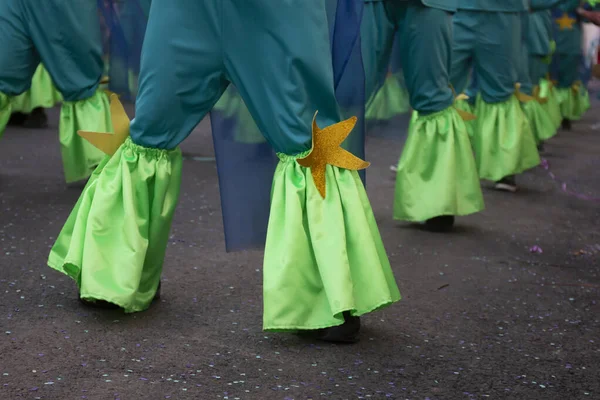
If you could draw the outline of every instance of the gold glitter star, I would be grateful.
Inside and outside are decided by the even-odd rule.
[[[83,131],[78,131],[78,134],[107,155],[112,156],[125,141],[129,134],[130,119],[127,115],[121,102],[116,94],[110,94],[110,109],[111,117],[114,133],[107,133]]]
[[[563,12],[563,15],[559,18],[555,19],[556,23],[558,24],[561,31],[566,30],[572,30],[576,20],[572,18],[565,12]]]
[[[350,133],[356,124],[358,118],[354,117],[349,119],[321,129],[317,126],[316,119],[317,113],[315,113],[312,125],[312,139],[313,137],[312,149],[309,155],[296,161],[302,166],[311,169],[311,173],[316,187],[323,198],[325,198],[326,192],[326,166],[330,165],[349,170],[360,170],[366,168],[371,164],[355,156],[340,146]]]

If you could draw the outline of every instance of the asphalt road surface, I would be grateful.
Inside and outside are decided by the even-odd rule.
[[[0,399],[134,399],[426,399],[600,399],[600,309],[599,300],[600,208],[600,130],[595,130],[598,110],[594,109],[569,132],[562,131],[547,143],[544,155],[551,171],[539,167],[518,177],[523,190],[515,194],[493,192],[485,182],[486,210],[480,214],[458,219],[454,234],[432,234],[420,227],[391,220],[394,180],[388,166],[397,162],[402,140],[384,135],[368,139],[368,159],[374,163],[368,173],[368,192],[404,299],[399,304],[364,317],[362,341],[355,345],[338,346],[307,341],[290,334],[266,334],[261,331],[262,252],[227,253],[224,246],[216,169],[213,161],[209,125],[205,120],[182,147],[186,155],[181,197],[166,258],[161,301],[145,312],[127,316],[121,312],[86,309],[78,301],[75,283],[46,266],[47,253],[82,189],[67,188],[63,182],[57,134],[58,111],[50,111],[50,128],[42,130],[8,129],[0,143]]]

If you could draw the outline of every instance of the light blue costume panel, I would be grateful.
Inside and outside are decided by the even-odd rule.
[[[103,70],[102,47],[98,14],[95,1],[75,0],[1,0],[0,5],[0,92],[10,95],[17,95],[29,89],[32,76],[41,61],[44,65],[66,101],[75,101],[91,97],[97,89]]]
[[[230,81],[236,85],[258,126],[277,152],[297,154],[309,149],[311,145],[311,124],[314,113],[319,110],[318,123],[324,127],[339,121],[340,115],[334,92],[329,34],[325,6],[321,1],[289,0],[274,7],[266,0],[235,0],[225,2],[217,0],[194,2],[183,0],[154,0],[150,12],[151,16],[143,48],[140,87],[136,105],[136,116],[131,125],[131,137],[134,142],[146,147],[172,149],[184,140],[219,98]],[[317,28],[306,31],[307,25]]]

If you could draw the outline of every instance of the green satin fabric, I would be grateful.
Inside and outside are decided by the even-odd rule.
[[[144,148],[128,139],[111,158],[106,156],[93,174],[52,249],[48,261],[49,266],[68,275],[76,281],[80,289],[80,297],[90,300],[104,300],[118,305],[128,312],[138,312],[149,308],[159,283],[173,215],[178,199],[181,180],[182,156],[179,150],[163,150]]]
[[[466,215],[478,212],[484,209],[484,203],[470,140],[465,123],[455,109],[452,107],[438,113],[422,116],[413,111],[408,137],[399,161],[396,182],[394,205],[394,218],[407,221],[424,221],[433,217],[445,215]]]
[[[476,116],[473,143],[477,167],[480,178],[497,181],[507,176],[517,174],[539,165],[540,159],[533,134],[530,126],[517,98],[513,95],[506,102],[487,104],[479,95],[476,101],[475,112]]]
[[[582,86],[580,86],[577,91],[571,88],[557,88],[557,94],[560,104],[562,117],[571,120],[579,120],[590,107],[589,91]]]
[[[93,96],[87,99],[74,102],[63,101],[61,109],[59,128],[59,136],[65,179],[67,183],[76,182],[88,178],[104,157],[103,153],[77,134],[78,130],[98,132],[113,132],[108,95],[103,90],[97,90]]]
[[[522,103],[522,108],[529,123],[534,137],[537,144],[552,137],[558,132],[549,114],[545,111],[540,103],[536,100],[532,100],[524,103]]]
[[[30,89],[20,95],[16,96],[11,99],[12,105],[12,112],[19,112],[29,114],[34,108],[50,108],[62,101],[62,96],[55,87],[49,74],[42,64],[40,64],[37,69],[32,79]]]
[[[540,97],[547,101],[541,105],[551,119],[554,125],[555,129],[557,129],[561,126],[562,118],[560,104],[558,97],[557,87],[556,89],[547,79],[542,79],[540,82]]]
[[[408,113],[410,109],[409,96],[407,89],[401,85],[397,76],[391,73],[386,79],[383,85],[371,99],[367,104],[365,118],[367,121],[380,120],[388,120],[400,114]]]
[[[0,138],[2,138],[7,124],[12,112],[12,107],[11,102],[8,96],[0,92]]]
[[[281,331],[315,329],[339,325],[344,322],[342,312],[349,311],[354,315],[361,315],[398,301],[400,296],[364,187],[356,171],[350,171],[330,166],[326,169],[327,194],[324,200],[314,184],[310,170],[300,166],[294,157],[280,155],[280,161],[274,176],[270,217],[264,258],[264,313],[263,328],[268,331]]]

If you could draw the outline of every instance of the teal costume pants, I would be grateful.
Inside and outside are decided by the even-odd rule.
[[[0,5],[0,92],[10,96],[18,95],[26,91],[30,86],[33,75],[40,62],[44,64],[65,101],[76,101],[91,97],[96,91],[103,71],[103,67],[99,20],[95,1],[69,0],[1,0]]]
[[[341,120],[334,92],[327,18],[324,4],[316,0],[289,0],[272,4],[267,0],[153,0],[142,54],[140,86],[136,104],[136,116],[131,125],[131,139],[140,146],[171,150],[185,139],[220,97],[231,81],[235,85],[261,131],[277,152],[294,155],[310,149],[311,143],[311,121],[317,109],[319,126],[328,126]],[[306,25],[318,28],[306,30]]]
[[[404,61],[402,66],[411,106],[423,116],[446,109],[453,103],[453,93],[449,86],[449,71],[451,64],[452,34],[452,18],[449,12],[439,9],[424,6],[420,1],[412,0],[408,2],[385,1],[381,2],[366,2],[361,29],[363,56],[366,80],[365,86],[367,99],[378,89],[378,84],[386,74],[389,64],[396,31],[400,32],[401,59]]]
[[[521,35],[520,12],[488,12],[459,10],[454,16],[454,42],[452,58],[451,82],[457,92],[464,92],[469,82],[469,71],[473,68],[478,80],[479,89],[483,99],[487,103],[495,103],[507,101],[515,91],[515,84],[518,80],[517,67],[514,60],[521,55]]]
[[[540,80],[546,77],[549,72],[549,65],[546,59],[547,57],[536,55],[530,54],[528,59],[529,65],[529,72],[531,81],[535,84],[539,84]]]
[[[557,88],[570,88],[576,81],[580,80],[579,71],[579,66],[581,62],[582,54],[556,53],[553,57],[553,62],[555,62],[555,69],[557,84]]]
[[[538,81],[533,81],[531,78],[529,61],[529,51],[526,34],[528,31],[528,13],[522,13],[520,19],[518,28],[522,33],[521,42],[519,48],[519,56],[514,60],[517,71],[517,81],[521,84],[520,90],[524,93],[531,95],[533,91],[533,87]]]

